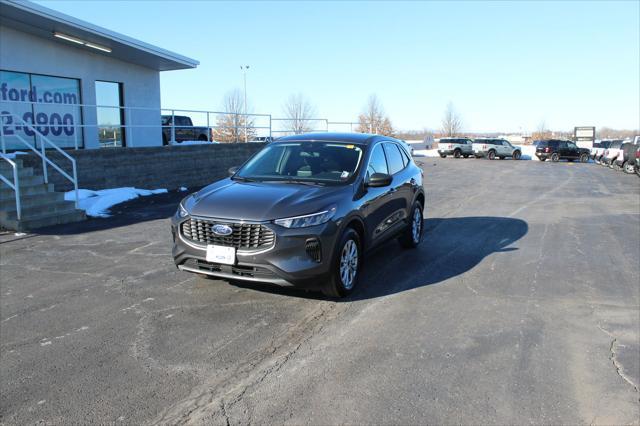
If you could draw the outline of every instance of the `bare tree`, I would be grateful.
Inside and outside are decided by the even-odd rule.
[[[539,123],[535,130],[532,134],[532,140],[536,141],[537,140],[541,140],[548,139],[552,137],[552,133],[547,127],[545,120],[544,119],[539,122]]]
[[[460,115],[456,110],[452,102],[448,102],[442,121],[442,135],[449,137],[456,136],[462,129],[462,119]]]
[[[358,122],[357,132],[379,134],[389,136],[393,136],[395,132],[390,119],[386,115],[383,107],[375,94],[372,94],[369,98],[362,113],[359,115]]]
[[[316,109],[302,93],[291,94],[283,106],[283,114],[286,119],[285,123],[286,129],[291,131],[295,134],[300,134],[312,131],[311,120],[316,113]]]
[[[214,130],[214,137],[216,141],[229,143],[230,142],[239,142],[245,140],[245,122],[246,124],[246,139],[251,140],[255,138],[256,132],[254,120],[245,116],[244,99],[242,91],[238,89],[234,89],[224,96],[222,106],[223,114],[219,114],[216,119],[216,127]]]

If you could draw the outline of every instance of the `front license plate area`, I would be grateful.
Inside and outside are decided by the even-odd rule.
[[[234,247],[230,247],[213,245],[207,245],[206,260],[208,262],[224,264],[232,265],[235,264],[236,258],[236,252]]]

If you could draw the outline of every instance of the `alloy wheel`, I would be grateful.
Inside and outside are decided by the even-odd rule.
[[[357,273],[358,263],[358,248],[356,242],[350,238],[343,247],[340,260],[340,275],[342,283],[345,289],[349,290],[353,287]]]
[[[416,208],[414,212],[412,224],[412,235],[414,243],[419,243],[421,235],[422,227],[422,215],[420,209]]]

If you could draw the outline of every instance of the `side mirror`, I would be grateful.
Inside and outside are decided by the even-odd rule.
[[[366,184],[367,187],[382,187],[389,186],[393,180],[392,176],[384,173],[375,173],[370,176],[368,181]]]
[[[237,166],[233,166],[228,169],[228,172],[230,176],[234,175],[239,169],[239,167]]]

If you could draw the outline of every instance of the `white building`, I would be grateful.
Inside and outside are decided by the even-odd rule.
[[[54,143],[63,148],[97,148],[109,146],[162,146],[160,119],[160,90],[159,73],[163,71],[195,68],[199,65],[197,61],[52,10],[30,2],[11,0],[0,0],[0,109],[5,124],[13,125],[3,127],[6,149],[26,149],[21,140],[39,144],[29,126],[14,126],[23,122],[39,125],[38,129]],[[133,123],[135,127],[125,127]]]

